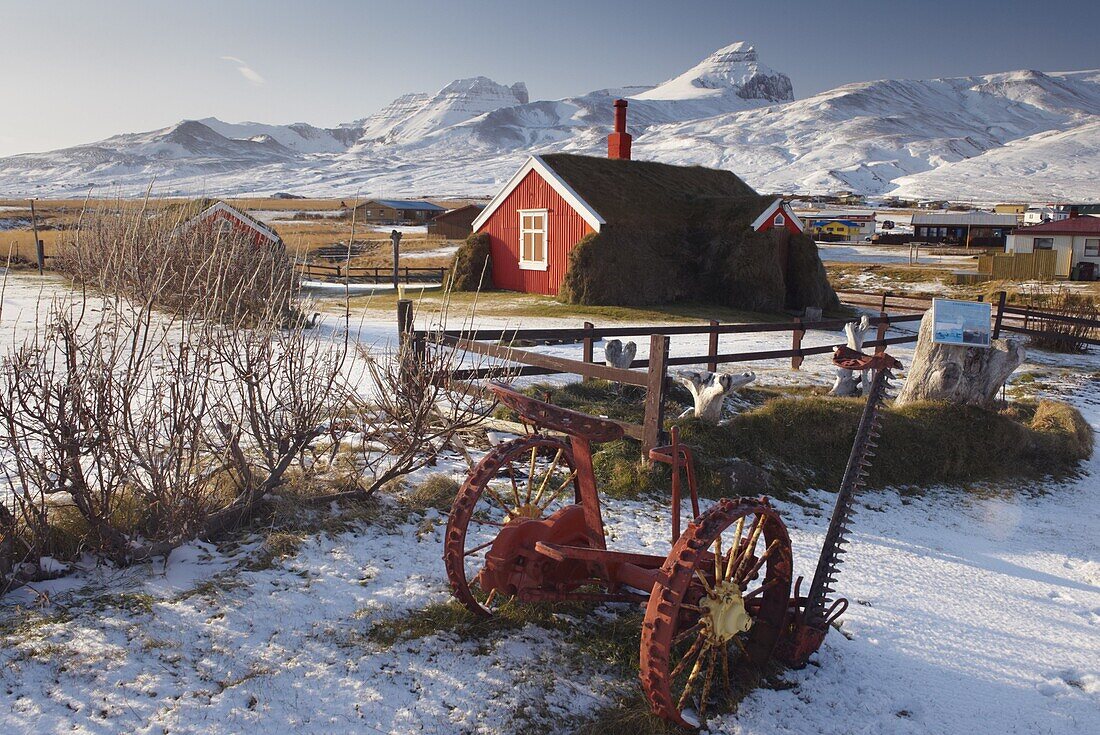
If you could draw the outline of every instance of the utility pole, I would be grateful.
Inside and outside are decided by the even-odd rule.
[[[30,199],[30,206],[32,218],[32,228],[35,247],[36,259],[38,270],[40,276],[44,274],[44,253],[43,244],[38,235],[35,206],[35,199]]]

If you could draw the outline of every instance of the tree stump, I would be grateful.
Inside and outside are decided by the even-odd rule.
[[[717,424],[720,418],[725,397],[755,380],[754,372],[735,374],[688,371],[682,371],[675,376],[676,380],[688,388],[694,400],[695,408],[686,412],[683,417],[693,416],[711,424]]]
[[[1023,362],[1025,355],[1023,344],[1017,339],[995,339],[990,348],[970,347],[934,343],[932,311],[928,310],[921,321],[916,348],[906,381],[895,401],[895,405],[899,406],[918,401],[946,401],[951,403],[989,407],[1013,371]]]

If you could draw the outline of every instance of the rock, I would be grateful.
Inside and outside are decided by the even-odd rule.
[[[752,463],[737,458],[728,462],[724,467],[730,479],[729,493],[733,496],[757,497],[767,493],[772,483],[772,474]]]
[[[612,367],[626,369],[630,367],[636,356],[637,346],[635,342],[629,341],[624,345],[620,339],[612,339],[605,344],[605,365]]]
[[[689,390],[695,402],[694,416],[712,424],[717,424],[721,416],[724,398],[728,395],[755,380],[755,375],[752,371],[738,374],[684,371],[676,375],[675,379]]]
[[[952,403],[988,407],[994,402],[996,395],[1011,374],[1024,361],[1025,351],[1022,342],[1014,339],[995,339],[990,348],[938,344],[934,343],[932,310],[928,310],[921,321],[916,348],[906,381],[895,401],[896,407],[919,401],[946,401]]]

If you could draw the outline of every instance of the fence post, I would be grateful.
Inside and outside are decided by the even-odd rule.
[[[643,459],[649,463],[649,451],[659,445],[662,441],[666,382],[666,374],[669,349],[669,337],[653,333],[650,345],[642,444]]]
[[[880,309],[880,313],[885,312],[887,308],[887,300],[890,293],[887,289],[886,291],[883,291],[881,300]]]
[[[707,364],[709,372],[717,372],[718,365],[717,360],[719,336],[717,329],[719,325],[719,321],[715,320],[710,320],[710,324],[711,330],[709,336],[708,357],[710,358]]]
[[[413,301],[408,299],[399,299],[397,303],[398,357],[401,380],[403,385],[408,384],[413,374],[414,358],[412,352],[415,347],[411,342],[413,335],[414,318]]]
[[[413,329],[413,302],[409,299],[401,299],[397,301],[397,325],[399,341],[399,347],[404,347]]]
[[[390,232],[390,237],[392,245],[393,257],[393,269],[392,273],[393,287],[395,292],[399,292],[399,246],[401,238],[401,233],[395,229]]]
[[[1006,292],[1002,290],[998,292],[997,307],[992,336],[993,339],[998,339],[1000,335],[1002,323],[1002,319],[1006,300]]]
[[[879,316],[881,320],[878,325],[877,334],[876,338],[879,343],[883,342],[885,340],[889,325],[889,316],[885,311],[881,311]],[[875,353],[878,354],[885,352],[886,347],[883,343],[876,346]]]
[[[36,213],[34,199],[30,199],[30,207],[32,218],[32,228],[35,247],[37,265],[39,276],[43,275],[44,271],[44,248],[42,240],[40,240],[38,234]]]
[[[582,360],[586,363],[594,363],[594,340],[591,332],[594,328],[594,324],[587,321],[583,323],[583,328],[586,333],[582,339]],[[586,376],[582,377],[583,382],[590,382],[593,378]]]
[[[791,369],[798,370],[803,362],[804,358],[800,354],[796,354],[802,349],[802,340],[805,334],[803,327],[802,319],[797,316],[794,320],[795,325],[792,334],[792,351],[797,352],[791,356]]]

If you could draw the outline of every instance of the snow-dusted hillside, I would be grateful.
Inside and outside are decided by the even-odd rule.
[[[407,93],[371,116],[333,128],[294,125],[231,124],[212,118],[187,121],[153,132],[121,135],[88,145],[0,159],[0,196],[85,193],[91,185],[106,193],[142,193],[152,180],[164,194],[293,192],[314,195],[387,194],[426,195],[489,194],[531,153],[562,151],[603,155],[615,97],[630,98],[629,120],[636,158],[728,168],[764,192],[823,193],[847,188],[861,193],[963,199],[1096,198],[1100,156],[1100,71],[1049,73],[1025,71],[935,80],[887,80],[850,84],[796,101],[789,77],[762,64],[754,47],[742,42],[719,49],[691,69],[660,84],[597,90],[577,97],[532,102],[522,81],[507,87],[484,77],[456,80],[437,93]]]

